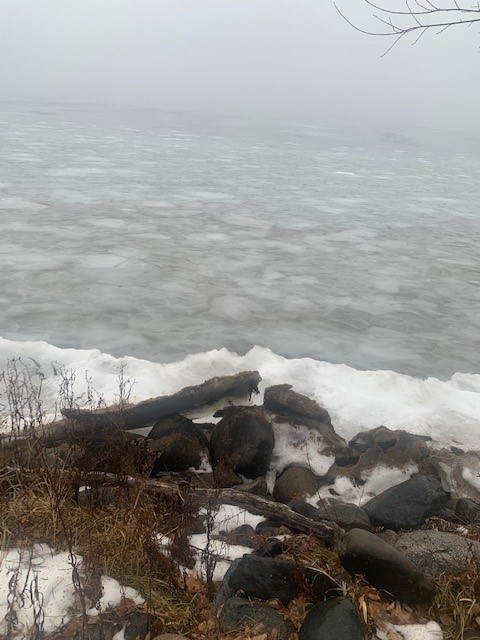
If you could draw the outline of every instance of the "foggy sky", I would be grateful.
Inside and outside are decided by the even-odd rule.
[[[415,47],[405,40],[385,57],[380,57],[388,45],[386,39],[369,37],[353,31],[335,11],[332,0],[0,0],[0,100],[88,102],[242,114],[318,119],[335,116],[350,119],[360,118],[452,128],[480,130],[479,29],[453,29],[439,36],[427,34]],[[370,9],[359,0],[337,0],[345,12],[363,26],[373,26]]]

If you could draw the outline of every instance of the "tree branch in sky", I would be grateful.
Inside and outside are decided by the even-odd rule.
[[[480,21],[480,2],[469,6],[457,0],[449,0],[448,4],[444,2],[440,5],[428,0],[400,0],[393,2],[389,0],[378,0],[374,2],[370,0],[362,0],[372,11],[372,16],[378,26],[377,29],[362,28],[343,11],[338,2],[334,2],[335,8],[342,17],[351,27],[360,32],[368,35],[390,37],[394,40],[382,56],[387,54],[399,41],[409,34],[413,34],[413,40],[412,44],[416,44],[426,32],[431,31],[441,34],[449,28],[458,26],[469,27]]]

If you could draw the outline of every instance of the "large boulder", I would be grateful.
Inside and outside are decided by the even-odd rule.
[[[461,498],[456,501],[455,507],[455,515],[458,520],[463,524],[480,523],[480,503],[474,501],[466,498]]]
[[[316,476],[308,467],[296,466],[287,467],[276,480],[273,492],[274,497],[280,502],[288,503],[293,498],[302,498],[315,494],[319,488],[319,484]]]
[[[264,407],[268,410],[276,415],[279,422],[286,422],[294,425],[305,425],[312,429],[316,430],[325,440],[330,445],[334,447],[341,447],[345,445],[345,441],[336,434],[331,422],[330,416],[327,410],[322,407],[315,401],[307,397],[292,390],[292,386],[288,384],[273,385],[264,391]]]
[[[220,479],[229,471],[253,479],[266,474],[269,469],[270,461],[275,442],[274,434],[271,422],[261,407],[232,407],[224,412],[224,416],[212,431],[210,442],[211,459],[216,476],[220,480],[219,485],[226,486]],[[233,486],[239,482],[234,482],[232,477]]]
[[[257,635],[264,633],[268,634],[268,637],[274,637],[280,640],[287,640],[295,631],[293,624],[285,619],[276,611],[267,605],[242,598],[234,597],[226,600],[221,609],[219,617],[220,627],[222,631],[227,632],[239,631],[243,629],[255,627]]]
[[[157,422],[150,432],[147,439],[148,451],[155,457],[151,476],[153,477],[161,472],[168,472],[185,471],[191,468],[198,469],[208,457],[208,440],[202,432],[192,421],[180,415],[173,415]]]
[[[228,575],[228,586],[236,592],[239,591],[248,596],[255,597],[265,600],[277,598],[284,603],[287,603],[299,595],[305,585],[314,593],[316,598],[323,598],[327,592],[331,592],[338,589],[337,583],[326,574],[309,568],[302,568],[292,561],[277,558],[248,555],[244,555]]]
[[[427,577],[434,579],[443,573],[450,574],[460,574],[468,570],[472,565],[477,566],[480,562],[480,542],[465,538],[461,536],[447,532],[432,530],[419,530],[400,535],[394,547],[403,552]]]
[[[309,611],[299,631],[299,640],[363,640],[365,636],[364,631],[356,610],[351,601],[347,599],[337,599],[316,603]]]
[[[317,515],[318,519],[334,522],[344,529],[348,530],[354,528],[370,529],[371,525],[369,517],[365,511],[360,507],[352,503],[345,503],[338,499],[322,499],[318,502]]]
[[[480,502],[480,487],[478,481],[480,474],[480,452],[457,453],[452,451],[440,450],[431,456],[430,461],[436,470],[446,491],[452,494],[452,497],[469,499],[476,502]]]
[[[409,461],[418,462],[428,457],[430,453],[430,449],[427,443],[432,440],[430,437],[411,434],[403,430],[391,430],[383,426],[381,426],[372,430],[359,433],[349,442],[348,447],[350,454],[350,463],[354,464],[359,461],[360,456],[370,449],[378,448],[384,453],[388,453],[391,462],[399,466]]]
[[[397,531],[401,529],[410,529],[420,526],[426,518],[440,514],[448,500],[448,496],[443,489],[440,481],[433,477],[416,474],[409,479],[388,489],[370,500],[363,507],[373,525],[391,529]]]
[[[430,601],[434,593],[434,585],[406,555],[374,534],[362,529],[353,529],[347,533],[345,541],[345,549],[341,555],[342,564],[349,573],[363,575],[366,580],[375,587],[386,591],[390,593],[401,601],[411,604]]]

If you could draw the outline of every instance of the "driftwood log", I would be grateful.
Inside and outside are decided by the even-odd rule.
[[[98,410],[66,409],[62,410],[63,419],[29,431],[28,433],[2,437],[0,441],[0,445],[9,446],[15,439],[15,445],[35,437],[40,439],[48,446],[64,440],[81,437],[98,430],[106,435],[109,430],[118,429],[131,430],[151,426],[159,419],[177,413],[184,413],[215,402],[225,397],[250,397],[254,393],[258,393],[257,386],[261,379],[259,371],[247,371],[231,375],[212,378],[198,385],[187,387],[171,395],[161,396],[123,407],[114,406]]]
[[[255,495],[231,488],[215,489],[194,486],[187,482],[165,482],[155,479],[139,478],[103,472],[88,471],[81,473],[75,477],[75,482],[87,485],[100,485],[98,484],[129,486],[135,488],[141,488],[152,494],[173,497],[177,497],[181,500],[185,499],[199,507],[209,504],[213,508],[222,504],[227,504],[240,507],[254,514],[277,521],[294,530],[312,534],[325,541],[332,543],[341,541],[345,534],[344,530],[335,523],[327,521],[317,521],[295,512],[286,505],[265,497]],[[3,471],[5,478],[9,478],[11,482],[21,470],[14,467],[5,467]],[[71,472],[59,469],[49,470],[50,474],[71,478]],[[36,469],[37,474],[42,469]]]

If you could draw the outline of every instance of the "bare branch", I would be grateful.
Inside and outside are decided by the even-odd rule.
[[[434,30],[438,35],[443,33],[452,26],[469,26],[480,21],[480,1],[477,0],[476,5],[468,7],[462,5],[459,0],[450,0],[450,7],[440,7],[430,0],[403,0],[406,8],[388,8],[382,5],[383,0],[364,0],[366,5],[376,11],[370,15],[388,29],[371,30],[359,26],[345,15],[335,1],[334,6],[342,18],[354,29],[364,34],[378,36],[388,36],[394,38],[394,42],[383,55],[384,56],[398,43],[401,38],[408,34],[414,34],[415,38],[412,44],[416,44],[427,31]]]

